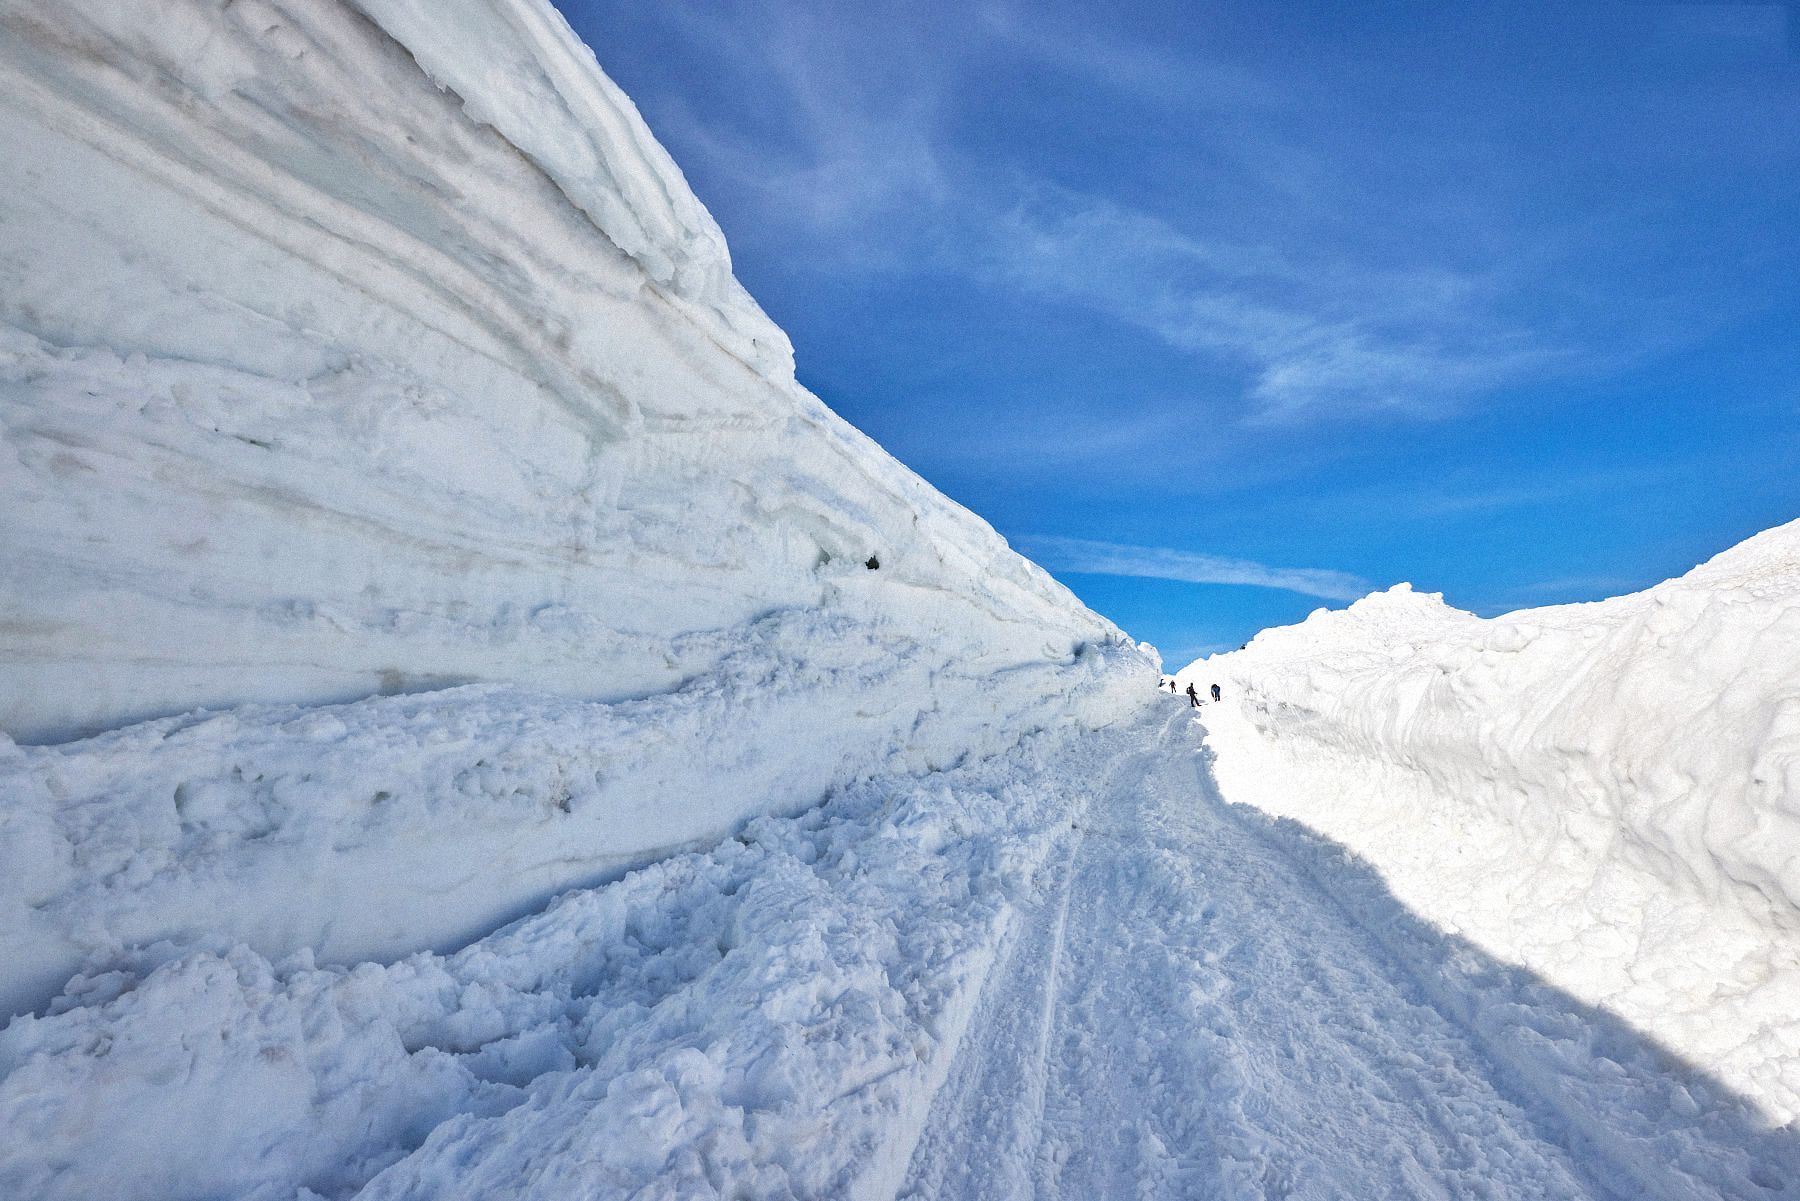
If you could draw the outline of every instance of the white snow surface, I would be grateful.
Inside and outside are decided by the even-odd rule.
[[[202,706],[351,700],[371,694],[497,681],[610,701],[664,692],[713,667],[726,640],[680,636],[746,627],[775,610],[825,608],[914,641],[967,676],[1060,658],[1119,632],[795,384],[787,342],[732,278],[721,234],[625,97],[542,0],[460,0],[456,4],[70,0],[56,5],[0,0],[0,319],[0,613],[0,727],[20,742],[51,742]]]
[[[328,963],[459,946],[572,886],[589,885],[762,813],[793,812],[868,773],[945,765],[1012,744],[1029,727],[1113,720],[1118,692],[1156,669],[1119,631],[797,385],[787,341],[734,281],[720,231],[593,55],[542,0],[459,0],[455,4],[0,1],[0,584],[0,1010],[41,1007],[73,973],[157,940],[233,939],[276,959],[307,947]]]
[[[44,1015],[16,1018],[0,1035],[0,1195],[41,1199],[596,1198],[1246,1198],[1477,1197],[1687,1201],[1800,1197],[1800,1143],[1727,1087],[1628,1027],[1416,918],[1395,900],[1376,873],[1303,828],[1221,801],[1185,701],[1166,702],[1102,730],[1048,730],[958,768],[866,777],[795,817],[760,817],[717,845],[664,858],[610,884],[567,892],[543,910],[456,952],[329,967],[304,951],[275,962],[250,950],[146,947],[70,984]]]
[[[1010,916],[1071,806],[1068,776],[1094,770],[1082,747],[1044,734],[976,766],[923,777],[866,779],[797,818],[761,818],[706,852],[669,857],[610,886],[568,893],[544,910],[457,953],[325,969],[304,952],[277,964],[245,948],[187,953],[149,970],[159,951],[74,983],[47,1017],[18,1019],[0,1035],[0,1192],[21,1198],[115,1198],[352,1196],[382,1198],[808,1196],[876,1195],[910,1150],[909,1117],[927,1105]]]
[[[1680,577],[1628,597],[1478,618],[1404,585],[1257,637],[1243,650],[1194,663],[1176,678],[1225,688],[1225,703],[1205,710],[1227,797],[1302,821],[1376,863],[1401,899],[1431,920],[1623,1019],[1723,1079],[1784,1124],[1800,1117],[1800,522],[1761,533]]]

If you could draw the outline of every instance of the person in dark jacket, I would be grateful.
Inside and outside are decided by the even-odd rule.
[[[1214,682],[1210,689],[1212,700],[1216,702],[1221,699],[1221,689],[1219,685]]]
[[[1186,690],[1186,694],[1190,700],[1191,707],[1199,707],[1201,703],[1194,685],[1191,681]]]

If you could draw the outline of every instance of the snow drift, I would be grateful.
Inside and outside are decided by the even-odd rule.
[[[1032,726],[1101,724],[1154,668],[1114,628],[798,386],[788,343],[733,279],[722,235],[636,113],[558,16],[539,0],[42,4],[0,1],[0,388],[0,817],[0,1008],[41,1007],[79,967],[102,968],[134,946],[245,943],[264,956],[311,949],[334,963],[453,947],[549,899],[762,813],[796,811],[872,771],[919,771],[1006,748]]]
[[[1225,796],[1304,821],[1377,863],[1405,902],[1482,946],[1621,1016],[1756,1099],[1781,1122],[1800,1116],[1800,749],[1800,522],[1762,533],[1679,578],[1630,596],[1479,619],[1405,585],[1258,637],[1243,650],[1190,665],[1178,679],[1225,684],[1228,703],[1206,712]]]

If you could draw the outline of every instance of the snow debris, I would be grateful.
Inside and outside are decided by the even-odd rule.
[[[109,970],[74,980],[45,1016],[16,1019],[0,1036],[0,1195],[39,1198],[293,1197],[298,1187],[326,1197],[853,1196],[870,1167],[906,1157],[918,1124],[1005,931],[1056,832],[1065,829],[1082,739],[1041,735],[964,769],[859,780],[798,817],[759,817],[711,849],[665,858],[610,885],[577,891],[456,953],[325,968],[306,949],[277,963],[243,946],[175,954],[156,946],[116,958]],[[347,898],[346,903],[385,908],[393,896]]]
[[[773,615],[740,634],[742,645],[721,655],[719,670],[674,692],[609,706],[489,684],[321,707],[249,707],[163,719],[63,746],[18,748],[0,762],[0,869],[0,955],[9,964],[0,997],[12,1013],[43,1006],[77,970],[100,970],[142,945],[225,950],[239,942],[274,960],[306,948],[326,962],[344,963],[461,946],[577,884],[595,884],[684,845],[710,840],[761,812],[796,812],[871,772],[923,772],[1007,750],[1048,716],[1072,731],[1112,722],[1143,694],[1136,654],[1115,645],[1011,675],[1003,686],[938,671],[903,639],[873,637],[846,619],[804,610]],[[944,706],[922,717],[921,698]]]

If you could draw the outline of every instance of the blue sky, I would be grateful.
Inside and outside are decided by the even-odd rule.
[[[1617,594],[1672,575],[1758,530],[1800,515],[1800,32],[1784,5],[1472,4],[649,3],[560,0],[564,13],[638,105],[725,230],[739,277],[794,340],[802,383],[1174,664],[1400,579],[1482,613]]]

